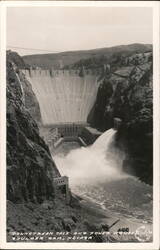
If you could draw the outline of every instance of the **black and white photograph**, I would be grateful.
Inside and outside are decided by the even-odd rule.
[[[154,222],[160,218],[154,216],[154,205],[158,207],[154,186],[157,185],[157,196],[159,186],[157,182],[158,168],[157,153],[155,153],[154,141],[159,140],[155,128],[153,116],[157,112],[154,101],[157,83],[154,74],[155,61],[154,44],[154,4],[132,6],[119,4],[113,6],[105,4],[101,5],[91,1],[86,4],[59,4],[51,0],[54,4],[28,4],[6,5],[6,27],[5,31],[6,47],[5,71],[6,121],[5,127],[6,133],[6,166],[2,166],[6,176],[6,199],[5,224],[6,244],[10,243],[16,248],[20,242],[23,249],[29,243],[34,246],[38,243],[44,244],[43,249],[49,242],[51,247],[61,250],[62,242],[68,248],[74,243],[81,243],[82,247],[94,242],[96,247],[109,249],[113,243],[118,250],[120,244],[124,244],[125,248],[134,242],[136,250],[140,243],[146,245],[157,239]],[[159,124],[159,116],[156,123]]]

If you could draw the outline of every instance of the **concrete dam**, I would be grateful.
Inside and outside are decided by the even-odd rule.
[[[62,185],[66,185],[66,189],[70,188],[72,192],[82,198],[81,203],[83,207],[89,200],[89,205],[94,203],[100,209],[105,213],[110,211],[109,225],[117,218],[119,219],[118,225],[113,228],[116,232],[121,228],[129,228],[130,232],[134,232],[138,228],[143,225],[147,226],[148,230],[152,231],[152,188],[141,182],[135,177],[127,174],[123,171],[123,162],[125,158],[125,152],[116,147],[116,131],[122,121],[117,117],[114,118],[114,127],[102,133],[94,128],[87,126],[87,118],[96,100],[98,89],[101,83],[99,80],[100,76],[97,72],[84,71],[81,75],[79,71],[69,70],[23,70],[23,72],[30,83],[39,103],[43,125],[41,129],[44,140],[48,145],[56,165],[60,172],[62,178],[56,178],[57,186]],[[66,191],[66,203],[68,204],[70,197],[67,196],[68,191]]]
[[[84,72],[80,75],[79,71],[71,70],[45,70],[38,69],[34,70],[23,70],[23,72],[30,83],[39,103],[43,125],[51,126],[61,124],[86,124],[88,115],[92,108],[95,102],[99,85],[100,83],[98,80],[98,75],[90,71]]]

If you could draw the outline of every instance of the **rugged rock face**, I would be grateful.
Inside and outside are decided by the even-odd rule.
[[[16,231],[21,232],[53,232],[53,233],[65,231],[71,235],[75,232],[100,232],[108,229],[106,214],[91,203],[81,201],[81,198],[72,195],[70,204],[66,206],[66,201],[64,195],[54,187],[53,178],[60,175],[51,157],[48,147],[40,136],[38,127],[33,117],[40,121],[40,112],[36,113],[39,107],[29,83],[19,71],[12,59],[10,57],[7,61],[7,200],[7,223],[8,241],[13,241],[10,232]],[[126,57],[118,56],[110,63],[105,64],[100,78],[104,80],[100,86],[95,106],[93,108],[89,118],[91,124],[103,131],[113,126],[113,118],[118,117],[122,119],[122,125],[118,132],[117,141],[117,145],[126,150],[128,156],[123,164],[127,172],[128,166],[142,179],[150,183],[152,182],[152,54],[148,55],[140,53],[139,54]],[[94,235],[92,239],[87,241],[96,242],[108,242],[109,239]],[[31,242],[36,240],[27,237],[23,241]],[[38,239],[35,241],[47,241],[47,239]],[[114,239],[110,239],[112,243]],[[53,239],[54,242],[58,240]]]
[[[48,147],[39,135],[39,130],[37,125],[28,111],[29,105],[25,104],[29,102],[25,100],[26,97],[32,101],[31,94],[31,89],[28,83],[21,81],[22,76],[19,76],[17,66],[9,59],[7,62],[7,199],[14,202],[31,201],[41,202],[47,199],[53,199],[54,195],[53,178],[60,175],[51,157]],[[24,95],[24,83],[27,91]],[[29,92],[30,96],[27,96]]]
[[[8,60],[12,61],[19,69],[28,69],[31,67],[25,63],[22,57],[19,56],[18,53],[14,52],[15,51],[8,50],[7,52],[7,56]]]
[[[23,60],[23,58],[19,56],[16,52],[8,51],[7,54],[7,58],[8,62],[14,63],[16,66],[15,73],[16,71],[17,77],[18,79],[16,80],[20,81],[21,85],[22,89],[21,87],[25,107],[40,127],[41,125],[41,116],[39,104],[37,99],[32,89],[32,87],[30,83],[26,78],[25,76],[19,69],[29,69],[28,67]]]
[[[32,87],[30,83],[26,78],[24,74],[19,72],[19,77],[22,84],[23,90],[24,88],[24,96],[25,106],[28,111],[40,127],[42,123],[42,122],[40,109],[38,101],[32,89]]]
[[[113,118],[117,117],[122,119],[122,125],[119,130],[117,140],[118,145],[124,148],[128,156],[124,163],[124,170],[129,171],[138,176],[143,180],[149,183],[152,183],[152,55],[151,51],[146,53],[140,53],[127,57],[121,57],[116,59],[110,66],[110,72],[104,75],[104,79],[98,90],[97,99],[93,110],[88,119],[91,125],[103,131],[112,127],[113,127]]]
[[[38,126],[32,116],[33,107],[37,107],[37,103],[31,89],[29,81],[27,83],[24,75],[20,73],[17,66],[8,55],[7,60],[7,200],[7,241],[12,242],[58,242],[63,241],[55,237],[57,232],[66,232],[67,237],[65,241],[75,242],[80,240],[75,240],[74,232],[82,232],[97,231],[101,232],[103,230],[102,226],[103,220],[97,225],[97,211],[96,207],[91,208],[90,204],[83,205],[79,204],[81,199],[72,194],[70,197],[70,202],[66,204],[66,197],[63,188],[58,188],[55,184],[53,178],[61,175],[51,157],[48,147],[40,136]],[[83,239],[82,242],[90,241],[93,242],[108,242],[107,238],[94,235],[89,240]],[[14,231],[21,233],[35,232],[34,236],[29,234],[19,240],[19,236],[13,236]],[[46,232],[45,236],[38,238],[36,232]],[[98,214],[101,218],[105,218],[102,210]],[[49,236],[47,232],[52,232],[52,239],[48,240]],[[70,239],[66,240],[69,235]],[[107,228],[109,226],[105,223]]]

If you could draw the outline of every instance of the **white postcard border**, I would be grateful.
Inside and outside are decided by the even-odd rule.
[[[159,51],[160,47],[159,38],[159,14],[160,16],[159,6],[160,6],[158,1],[19,1],[3,1],[0,3],[1,11],[1,55],[0,60],[1,64],[0,71],[0,95],[1,93],[0,102],[0,160],[0,186],[1,184],[0,193],[1,200],[0,201],[0,230],[1,234],[0,239],[1,240],[0,247],[2,249],[159,249],[159,195],[159,161],[160,149],[159,145],[160,131],[160,94],[160,72],[159,70],[160,66],[159,61],[160,55]],[[153,63],[154,67],[153,74],[153,89],[154,117],[153,121],[154,125],[154,138],[153,142],[154,148],[154,176],[153,195],[154,193],[153,222],[153,243],[10,243],[6,242],[6,167],[6,109],[6,66],[5,68],[6,60],[6,7],[19,7],[39,6],[43,7],[48,6],[63,6],[72,7],[70,6],[79,7],[85,6],[96,7],[149,7],[153,8]]]

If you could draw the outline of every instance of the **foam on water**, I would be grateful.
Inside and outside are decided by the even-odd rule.
[[[123,173],[122,168],[123,155],[119,153],[119,151],[115,148],[113,144],[116,132],[114,129],[109,129],[98,138],[92,146],[87,147],[83,147],[70,151],[66,156],[58,155],[54,156],[54,159],[62,175],[67,175],[69,178],[71,187],[81,184],[95,184],[100,182],[109,181],[117,179],[124,178],[125,174]]]
[[[125,174],[122,170],[122,163],[125,155],[117,149],[114,144],[116,132],[113,128],[105,132],[97,139],[93,145],[86,148],[82,147],[78,149],[71,150],[67,155],[62,155],[62,154],[54,156],[57,165],[62,175],[67,175],[69,178],[70,186],[73,192],[81,197],[85,200],[88,199],[93,202],[100,205],[103,210],[109,209],[111,212],[116,214],[117,218],[122,218],[123,222],[125,217],[130,219],[130,226],[138,221],[141,223],[152,223],[152,187],[143,183],[133,176]]]

